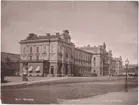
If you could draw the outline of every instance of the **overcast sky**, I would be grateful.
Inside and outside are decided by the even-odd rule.
[[[2,2],[2,27],[1,25],[2,31],[2,51],[5,52],[17,53],[20,54],[20,48],[19,41],[26,38],[29,33],[32,32],[40,35],[44,35],[49,32],[52,33],[60,32],[61,33],[64,29],[68,29],[71,37],[76,46],[84,46],[89,44],[92,46],[97,46],[105,42],[108,50],[112,50],[114,57],[122,56],[124,62],[127,57],[131,63],[137,63],[137,47],[138,29],[138,7],[137,2],[119,2],[121,1],[113,2],[97,2],[93,1],[87,2],[72,2],[74,1],[66,2],[48,2],[44,1],[42,2],[30,1],[32,2],[26,1],[21,1],[17,2],[17,1],[11,2],[13,1]]]

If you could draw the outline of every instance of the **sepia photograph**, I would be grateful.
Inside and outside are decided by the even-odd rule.
[[[4,104],[76,104],[107,105],[138,105],[138,1],[27,1],[29,0],[22,1],[18,0],[16,1],[2,0],[1,3],[1,103]]]

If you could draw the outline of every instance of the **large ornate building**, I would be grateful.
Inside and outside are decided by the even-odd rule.
[[[85,76],[90,75],[91,67],[91,54],[82,50],[77,49],[73,43],[71,41],[71,37],[69,36],[69,32],[68,30],[64,30],[62,34],[56,33],[56,35],[51,35],[48,33],[44,36],[38,36],[32,33],[30,33],[28,37],[24,40],[22,40],[20,41],[21,49],[21,53],[20,60],[21,58],[20,65],[20,75],[22,75],[23,69],[26,68],[28,69],[28,76],[47,76],[45,75],[54,76],[62,76],[66,75],[70,76],[79,75],[83,75]]]
[[[82,50],[78,48],[75,48],[75,57],[74,55],[75,59],[74,57],[75,63],[75,69],[74,67],[75,76],[91,76],[91,64],[92,54],[88,52]]]
[[[94,47],[89,46],[89,45],[84,47],[78,48],[75,47],[74,43],[71,42],[71,37],[69,36],[69,32],[68,30],[64,30],[62,34],[57,33],[54,35],[50,35],[50,33],[48,33],[44,36],[38,36],[34,33],[30,33],[28,37],[24,40],[19,41],[21,47],[20,62],[20,75],[22,75],[24,69],[27,68],[28,72],[28,76],[77,76],[91,76],[92,73],[96,73],[99,76],[103,76],[112,74],[113,69],[112,62],[112,52],[111,50],[107,52],[106,49],[106,44],[100,45],[98,47],[94,46]]]

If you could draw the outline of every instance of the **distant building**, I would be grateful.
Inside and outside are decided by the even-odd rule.
[[[113,59],[112,50],[109,50],[108,53],[108,62],[109,68],[108,66],[109,74],[111,77],[113,74]]]
[[[112,57],[112,66],[111,64],[112,68],[111,71],[111,75],[114,76],[115,74],[116,68],[115,70],[116,66],[116,62]]]
[[[91,66],[92,54],[77,48],[75,48],[75,57],[74,55],[75,59],[74,57],[75,61],[75,70],[74,68],[75,74],[74,72],[75,76],[91,76]]]
[[[9,76],[18,75],[19,71],[19,67],[20,55],[19,54],[15,54],[11,53],[1,52],[1,61],[3,73],[5,76]]]
[[[111,55],[112,52],[107,52],[106,49],[106,44],[104,43],[103,45],[99,45],[97,48],[96,46],[92,47],[88,45],[88,46],[81,47],[82,50],[92,53],[91,68],[91,72],[93,72],[91,73],[96,72],[98,76],[102,76],[109,75],[109,69],[110,69],[109,67],[111,60],[112,53]]]
[[[138,64],[129,64],[127,67],[127,69],[126,66],[124,65],[122,73],[126,73],[126,70],[127,70],[127,74],[132,75],[138,74]]]
[[[121,71],[123,70],[123,66],[122,57],[121,56],[118,58],[114,58],[115,62],[115,74],[113,75],[121,75]]]

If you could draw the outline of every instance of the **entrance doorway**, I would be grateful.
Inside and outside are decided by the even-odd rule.
[[[65,74],[68,75],[68,65],[66,63],[66,70]]]
[[[54,68],[55,67],[51,66],[51,74],[54,74]]]

